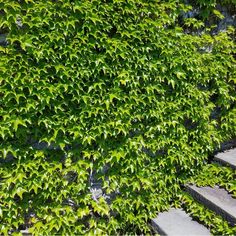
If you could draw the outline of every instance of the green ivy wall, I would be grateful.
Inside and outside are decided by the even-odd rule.
[[[228,31],[211,36],[211,28],[204,27],[204,22],[194,18],[183,18],[183,13],[191,10],[191,5],[186,5],[180,0],[163,1],[159,0],[27,0],[16,1],[10,0],[0,0],[0,21],[1,33],[7,33],[7,45],[0,47],[0,233],[7,235],[28,228],[34,235],[71,234],[102,234],[149,233],[148,220],[160,211],[168,208],[173,203],[181,184],[187,178],[205,165],[208,155],[223,141],[229,139],[236,134],[236,72],[234,30],[232,26]],[[91,178],[99,182],[103,196],[93,198]]]

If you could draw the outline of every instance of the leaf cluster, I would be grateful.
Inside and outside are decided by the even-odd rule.
[[[213,36],[206,30],[200,35],[186,33],[178,21],[180,14],[190,9],[183,1],[141,0],[56,0],[23,0],[19,1],[5,0],[0,2],[0,29],[7,33],[7,45],[0,47],[0,233],[6,235],[28,228],[34,235],[71,234],[102,234],[149,233],[148,220],[158,212],[167,209],[182,184],[186,179],[204,166],[208,156],[221,142],[230,138],[236,133],[236,81],[235,44],[231,37],[233,29]],[[91,191],[98,187],[102,193],[98,198]]]

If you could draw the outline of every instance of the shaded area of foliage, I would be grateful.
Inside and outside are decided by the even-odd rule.
[[[156,213],[169,207],[185,179],[193,174],[207,162],[207,157],[221,142],[231,138],[236,132],[235,45],[232,39],[234,28],[213,36],[198,18],[188,18],[188,23],[183,26],[179,20],[181,15],[191,10],[191,6],[177,0],[168,1],[122,0],[70,0],[45,1],[23,0],[19,1],[5,0],[0,2],[1,17],[0,24],[3,33],[7,33],[7,45],[0,47],[0,221],[0,232],[4,234],[27,228],[36,235],[46,234],[119,233],[145,233],[150,232],[147,223]],[[91,177],[101,182],[103,195],[99,198],[92,197],[91,189]],[[200,34],[186,34],[184,27],[203,28]]]

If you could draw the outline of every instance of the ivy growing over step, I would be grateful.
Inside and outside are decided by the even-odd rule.
[[[236,171],[232,169],[229,167],[225,167],[221,166],[218,164],[209,164],[205,166],[204,166],[200,173],[199,174],[192,177],[188,180],[186,182],[190,183],[195,184],[198,186],[213,186],[217,185],[223,188],[224,188],[235,197],[236,197]]]
[[[194,17],[188,20],[189,25],[182,25],[179,19],[193,7],[180,0],[90,0],[23,0],[17,1],[5,0],[0,2],[0,32],[7,35],[5,43],[0,46],[0,223],[0,234],[17,234],[21,230],[27,229],[35,235],[70,234],[121,234],[130,233],[145,234],[150,231],[147,222],[160,211],[167,209],[176,196],[185,180],[203,167],[207,162],[207,156],[221,143],[236,135],[236,73],[234,31],[233,27],[216,35],[211,35],[211,30],[204,25],[202,21]],[[195,29],[202,29],[197,34]]]
[[[190,195],[182,191],[179,195],[179,199],[182,204],[182,206],[193,218],[194,219],[205,225],[206,227],[210,229],[211,233],[214,235],[235,235],[236,233],[236,226],[233,226],[229,225],[227,221],[225,220],[220,216],[213,212],[194,200]]]

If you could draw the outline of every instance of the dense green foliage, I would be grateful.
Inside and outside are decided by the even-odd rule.
[[[231,38],[234,33],[234,29],[211,36],[211,29],[204,28],[204,22],[194,18],[183,19],[183,14],[192,8],[179,0],[164,1],[160,0],[23,0],[19,1],[7,0],[0,0],[0,27],[2,33],[7,33],[7,45],[0,48],[0,232],[6,235],[27,227],[36,235],[99,233],[147,233],[149,230],[147,221],[159,211],[166,209],[179,192],[180,184],[204,165],[208,155],[221,142],[236,134],[236,81],[235,44]],[[103,196],[96,198],[91,192],[92,180],[99,181],[102,186]],[[189,33],[186,28],[201,30],[201,33]]]

